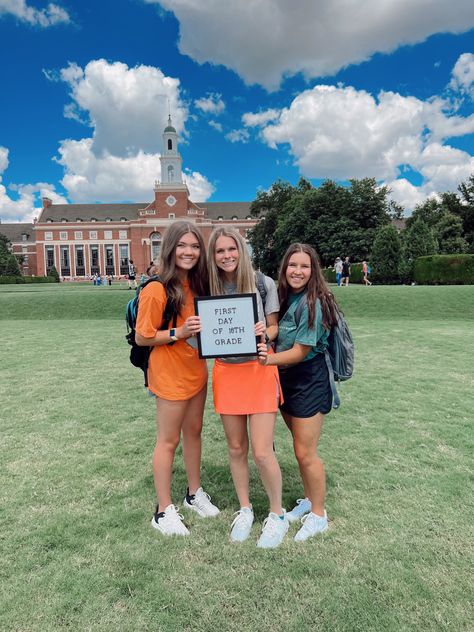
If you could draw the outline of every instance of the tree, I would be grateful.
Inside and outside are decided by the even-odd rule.
[[[469,252],[474,253],[474,175],[471,175],[467,182],[463,183],[458,187],[461,194],[463,203],[461,206],[460,215],[463,222],[463,235],[468,243]]]
[[[401,243],[400,238],[396,229],[393,225],[389,224],[380,227],[376,232],[371,255],[372,276],[374,280],[387,283],[395,283],[400,280],[399,273],[401,254]]]
[[[418,218],[406,229],[402,235],[402,245],[400,269],[400,273],[401,279],[405,282],[409,282],[413,281],[414,263],[418,257],[434,254],[438,252],[437,242],[434,236],[433,231],[424,221]]]
[[[16,257],[12,254],[11,249],[11,243],[9,239],[4,235],[0,233],[0,276],[20,276],[21,272]]]
[[[466,241],[462,236],[463,230],[463,223],[461,218],[451,213],[445,213],[439,222],[436,227],[440,254],[461,254],[467,252],[468,246]]]
[[[4,275],[7,276],[21,276],[21,271],[19,266],[18,261],[14,254],[10,254],[6,260],[5,270]]]
[[[56,280],[55,281],[59,283],[60,282],[60,278],[57,270],[55,266],[54,265],[48,270],[47,275],[47,276],[52,277]]]

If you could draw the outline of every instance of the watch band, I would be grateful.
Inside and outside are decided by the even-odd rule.
[[[179,340],[179,339],[176,334],[176,330],[177,329],[173,328],[169,330],[170,339],[171,343],[173,343]]]

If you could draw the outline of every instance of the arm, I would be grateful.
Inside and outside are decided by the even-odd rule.
[[[278,335],[278,313],[274,313],[266,315],[266,323],[260,321],[256,323],[254,331],[256,336],[262,336],[266,334],[270,342],[274,341]]]
[[[165,330],[157,330],[154,337],[148,338],[143,336],[137,332],[135,338],[137,346],[162,346],[170,343],[171,342],[169,329]],[[201,321],[199,316],[189,316],[182,326],[175,329],[176,335],[179,340],[188,338],[201,331]]]
[[[299,343],[295,343],[291,349],[277,353],[272,354],[268,354],[265,342],[257,345],[259,360],[260,364],[264,365],[275,366],[293,365],[303,361],[310,351],[312,347],[307,345],[303,345]]]

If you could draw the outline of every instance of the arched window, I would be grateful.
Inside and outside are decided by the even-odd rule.
[[[169,165],[167,169],[168,173],[168,182],[173,182],[174,180],[174,167],[171,165]]]
[[[172,140],[170,139],[168,139],[168,150],[171,151],[172,149]]]
[[[154,232],[150,235],[151,253],[151,260],[156,261],[158,260],[161,247],[161,243],[162,237],[159,232]]]

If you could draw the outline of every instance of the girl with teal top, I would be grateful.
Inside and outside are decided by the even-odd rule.
[[[304,489],[305,499],[299,499],[293,510],[286,514],[291,523],[301,519],[301,526],[294,539],[301,542],[326,530],[328,523],[325,507],[325,474],[323,464],[317,452],[317,448],[325,416],[332,408],[332,394],[324,352],[328,344],[328,338],[331,328],[336,322],[335,300],[323,276],[316,251],[307,244],[294,243],[287,249],[280,268],[278,290],[280,303],[279,330],[275,354],[268,354],[265,344],[258,345],[259,359],[262,364],[278,366],[284,402],[279,409],[292,435],[295,454],[299,467]],[[306,303],[298,320],[295,315],[298,305],[306,294]]]

